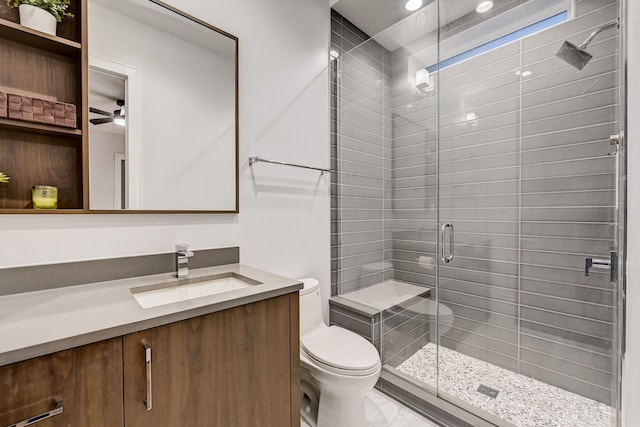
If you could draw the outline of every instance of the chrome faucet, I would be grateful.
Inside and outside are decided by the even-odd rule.
[[[176,278],[188,278],[188,259],[194,255],[190,248],[190,245],[186,244],[175,244],[176,251],[175,255],[176,259]]]

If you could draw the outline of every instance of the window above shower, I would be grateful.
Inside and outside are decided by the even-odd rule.
[[[576,0],[493,0],[491,8],[483,12],[477,9],[480,0],[460,0],[452,2],[423,1],[422,7],[412,12],[405,11],[404,2],[383,2],[366,0],[340,0],[332,7],[365,32],[367,37],[360,47],[356,44],[348,47],[367,51],[375,44],[383,47],[386,51],[398,53],[402,51],[408,62],[407,81],[424,93],[435,88],[433,73],[438,70],[463,61],[499,47],[522,39],[573,19],[577,13]],[[349,53],[336,50],[336,54]],[[355,49],[350,54],[358,53]]]
[[[441,48],[454,54],[458,54],[563,13],[563,21],[555,21],[551,25],[571,19],[575,16],[576,0],[493,0],[491,8],[482,12],[476,9],[481,0],[460,0],[446,3],[446,7],[434,0],[424,0],[421,7],[414,11],[406,10],[402,1],[392,2],[384,0],[340,0],[333,3],[332,7],[370,37],[390,52],[402,47],[415,54],[429,46],[435,47],[438,40],[442,43]],[[535,30],[541,31],[544,27]]]
[[[482,38],[479,39],[480,44],[468,50],[440,60],[438,63],[426,67],[426,70],[431,73],[444,68],[481,54],[504,45],[518,40],[566,21],[569,19],[569,11],[566,10],[537,22],[520,28],[510,33],[498,37],[492,40],[486,42],[482,42]]]
[[[412,61],[416,64],[417,68],[426,68],[430,73],[507,44],[521,39],[567,21],[574,17],[574,0],[531,0],[483,20],[479,16],[457,18],[455,13],[448,11],[449,7],[440,9],[440,31],[439,62],[436,44],[422,44],[423,49],[416,49],[413,53]],[[509,3],[523,3],[513,1]]]

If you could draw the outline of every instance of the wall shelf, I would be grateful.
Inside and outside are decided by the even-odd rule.
[[[82,51],[80,43],[63,38],[46,34],[23,26],[14,22],[0,18],[0,37],[9,40],[69,57],[79,59]]]
[[[37,210],[29,208],[17,209],[9,208],[11,209],[2,209],[2,214],[85,214],[89,212],[83,209],[77,208],[63,208],[44,210]]]
[[[82,136],[82,130],[31,122],[4,118],[0,118],[0,129],[14,131],[27,132],[36,134],[58,136],[70,135],[71,136]]]
[[[86,14],[87,0],[73,0],[68,11],[76,17],[64,20],[56,26],[56,37],[19,24],[19,10],[0,0],[0,56],[3,62],[0,72],[0,82],[4,92],[11,92],[12,87],[19,93],[41,95],[76,105],[77,129],[48,123],[40,123],[4,117],[0,119],[0,171],[11,177],[11,182],[0,186],[0,214],[31,214],[40,215],[85,213],[88,208],[87,180],[88,146],[87,136],[88,110],[87,71],[88,67]],[[33,210],[32,205],[32,185],[52,185],[58,187],[58,210]]]

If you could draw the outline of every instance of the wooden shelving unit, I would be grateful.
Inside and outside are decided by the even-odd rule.
[[[0,18],[0,38],[2,38],[58,54],[74,58],[80,58],[82,48],[81,44],[61,37],[53,36],[25,27],[17,23],[4,19]]]
[[[71,0],[71,11],[75,16],[58,24],[56,37],[20,25],[17,10],[0,1],[0,55],[3,59],[3,64],[0,68],[0,85],[20,91],[38,94],[76,105],[78,129],[5,118],[0,118],[0,170],[12,178],[8,184],[0,185],[0,213],[29,213],[40,214],[63,213],[84,213],[88,211],[87,188],[87,136],[85,131],[88,122],[87,91],[87,62],[86,0]],[[33,210],[31,200],[31,189],[32,185],[53,185],[58,187],[58,210]]]
[[[0,129],[18,131],[28,132],[43,135],[66,135],[81,136],[83,132],[79,129],[68,128],[57,126],[43,124],[4,118],[0,118]]]

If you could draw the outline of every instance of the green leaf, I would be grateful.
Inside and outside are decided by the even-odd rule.
[[[68,11],[70,4],[70,0],[7,0],[7,4],[11,7],[18,7],[22,4],[30,5],[38,7],[52,14],[56,18],[57,22],[61,22],[64,17],[72,18],[75,16]]]

